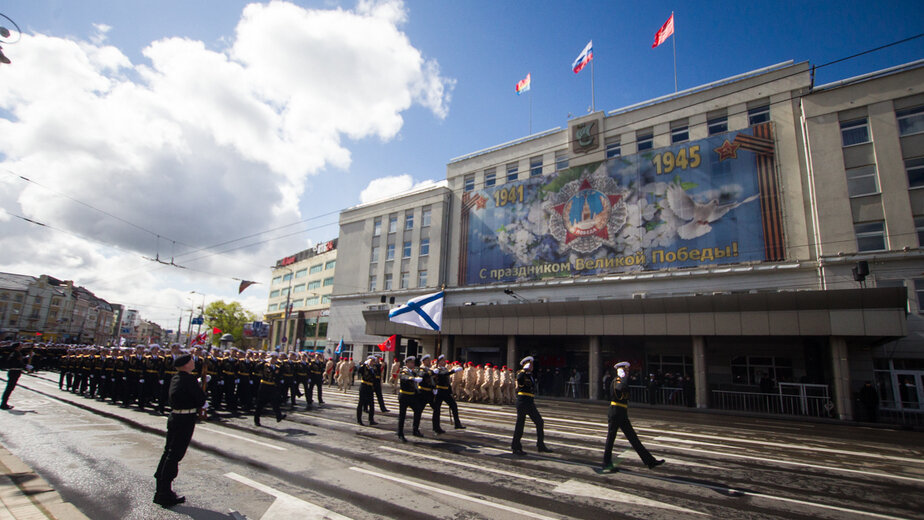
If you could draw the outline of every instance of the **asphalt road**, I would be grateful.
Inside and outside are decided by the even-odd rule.
[[[683,518],[924,518],[924,434],[918,432],[699,413],[682,410],[630,409],[630,417],[644,444],[667,464],[649,471],[620,434],[614,452],[621,464],[619,473],[598,475],[606,432],[606,404],[537,400],[546,424],[546,441],[555,453],[541,456],[535,452],[534,430],[528,420],[524,444],[529,456],[517,459],[508,452],[515,414],[514,407],[460,403],[465,430],[452,430],[448,410],[443,412],[445,435],[432,434],[428,409],[421,426],[426,438],[411,437],[408,418],[406,445],[396,438],[397,401],[385,388],[390,414],[376,413],[377,427],[355,425],[356,393],[326,389],[324,409],[304,412],[304,401],[280,424],[265,415],[262,429],[254,426],[251,417],[224,416],[220,421],[200,424],[173,487],[189,501],[171,511],[152,504],[154,482],[152,476],[162,450],[166,417],[58,391],[56,373],[22,377],[10,401],[16,409],[0,413],[0,441],[50,482],[66,498],[93,519],[249,518],[412,519]]]

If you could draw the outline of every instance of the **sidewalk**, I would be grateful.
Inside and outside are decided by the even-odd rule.
[[[59,520],[88,520],[88,518],[73,505],[65,501],[48,483],[17,457],[8,451],[4,446],[0,445],[0,520],[42,520],[46,519]]]

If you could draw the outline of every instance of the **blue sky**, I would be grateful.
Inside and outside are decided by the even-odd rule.
[[[681,90],[792,59],[819,65],[914,35],[924,30],[924,10],[920,1],[700,2],[556,1],[460,1],[430,0],[403,3],[404,20],[394,23],[397,30],[424,59],[438,65],[445,114],[435,104],[418,100],[393,110],[401,122],[391,130],[349,130],[338,133],[340,149],[349,151],[349,161],[337,160],[334,152],[303,168],[301,177],[288,180],[304,191],[289,199],[248,192],[248,183],[275,182],[261,171],[286,168],[249,155],[227,168],[252,167],[250,176],[227,181],[242,195],[224,206],[241,207],[251,197],[255,204],[276,205],[271,217],[260,218],[256,212],[229,229],[204,221],[196,227],[212,232],[182,236],[178,228],[156,227],[162,216],[120,210],[107,197],[60,180],[80,178],[77,172],[45,179],[78,200],[112,209],[113,214],[185,243],[206,244],[262,231],[296,220],[332,213],[302,226],[305,232],[240,252],[240,258],[196,266],[208,274],[155,272],[135,264],[124,274],[143,272],[151,278],[141,289],[161,293],[146,314],[166,324],[176,322],[174,309],[191,289],[209,293],[209,298],[236,298],[232,277],[269,281],[269,270],[258,267],[337,235],[337,211],[360,203],[360,194],[373,180],[408,175],[413,183],[443,179],[449,159],[528,135],[531,97],[533,132],[566,126],[569,115],[583,115],[590,105],[591,67],[576,75],[569,68],[588,40],[594,40],[595,109],[608,111],[671,93],[674,89],[672,43],[676,43],[678,82]],[[154,42],[174,37],[201,43],[209,51],[228,53],[247,2],[232,0],[186,1],[111,1],[24,0],[3,3],[0,12],[14,19],[31,38],[3,48],[14,64],[0,68],[8,83],[29,72],[31,48],[37,35],[84,43],[103,41],[119,50],[131,65],[111,77],[130,85],[146,85],[145,70],[152,62],[143,52]],[[5,185],[17,190],[0,201],[7,211],[40,220],[82,235],[108,236],[86,250],[67,244],[76,260],[31,259],[28,248],[8,248],[0,258],[0,269],[36,275],[46,273],[77,280],[116,302],[121,283],[106,284],[102,272],[110,272],[118,255],[165,253],[140,246],[153,240],[130,236],[138,230],[118,229],[101,214],[74,216],[63,205],[58,213],[40,209],[33,198],[40,196],[7,179]],[[816,71],[816,85],[924,58],[924,37]],[[209,182],[221,182],[219,159],[201,167],[212,174],[194,178],[177,175],[169,183],[169,194],[193,190],[202,200],[210,197]],[[39,106],[41,101],[0,89],[0,113],[17,134],[27,106]],[[3,167],[41,179],[42,170],[28,171],[37,153],[0,146]],[[25,224],[1,219],[0,232],[42,241],[54,240]],[[676,41],[651,49],[654,33],[675,12]],[[311,81],[324,82],[325,70],[345,66],[334,45],[319,59],[327,64],[310,74]],[[352,83],[366,92],[373,108],[375,87],[382,81],[358,66]],[[293,3],[310,10],[357,10],[357,2],[310,1]],[[265,304],[266,284],[245,292],[247,307],[257,311]],[[532,76],[532,91],[518,98],[513,86],[529,72]],[[131,187],[133,175],[121,175],[118,188],[132,192],[152,187]],[[203,206],[203,214],[221,212],[221,204]],[[291,34],[264,35],[283,44]],[[142,293],[135,293],[128,303],[141,305]],[[258,56],[259,61],[272,62],[276,55]],[[338,119],[337,105],[326,117]],[[300,150],[311,155],[310,144]]]

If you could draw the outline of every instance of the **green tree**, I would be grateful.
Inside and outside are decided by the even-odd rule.
[[[233,335],[235,344],[240,345],[243,339],[243,328],[245,324],[256,320],[256,316],[251,312],[243,309],[239,302],[233,302],[227,303],[222,300],[210,302],[205,308],[204,315],[205,321],[208,327],[221,329],[222,334],[229,333]],[[221,334],[212,336],[212,342],[215,346],[218,344]]]

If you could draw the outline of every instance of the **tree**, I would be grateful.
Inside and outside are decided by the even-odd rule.
[[[218,300],[210,303],[206,306],[204,313],[205,320],[208,327],[221,329],[222,334],[229,333],[233,335],[235,344],[240,344],[243,339],[243,326],[246,324],[256,320],[256,316],[251,312],[243,309],[239,302],[233,302],[227,303],[222,300]],[[217,345],[220,337],[219,335],[212,337],[212,343]]]

